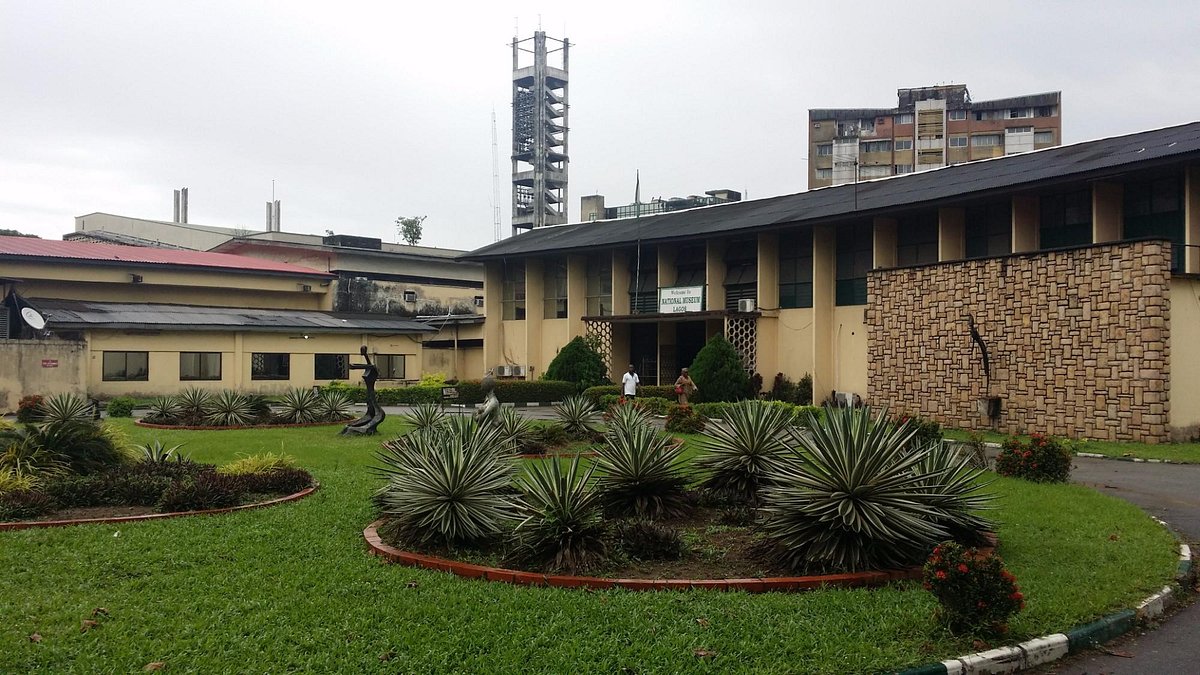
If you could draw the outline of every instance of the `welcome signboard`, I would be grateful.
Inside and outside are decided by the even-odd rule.
[[[659,289],[659,313],[667,313],[699,312],[704,310],[703,297],[704,286],[682,286],[680,287],[667,287]]]

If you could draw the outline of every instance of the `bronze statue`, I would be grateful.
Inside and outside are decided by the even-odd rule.
[[[366,389],[366,400],[367,410],[363,416],[347,424],[340,433],[344,435],[350,434],[373,435],[386,416],[382,406],[378,406],[375,389],[375,383],[378,378],[378,367],[372,363],[368,354],[368,348],[364,345],[359,349],[366,362],[365,364],[350,364],[349,368],[364,371],[363,379]]]

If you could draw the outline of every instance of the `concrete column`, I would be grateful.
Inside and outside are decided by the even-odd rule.
[[[676,247],[669,245],[659,245],[657,248],[657,283],[659,288],[667,287],[675,285],[677,278],[676,255]]]
[[[234,334],[233,370],[234,374],[232,384],[232,388],[238,390],[244,389],[247,379],[248,360],[245,354],[244,341],[244,333],[239,331]]]
[[[631,304],[629,294],[629,283],[630,277],[629,256],[626,252],[617,250],[612,253],[612,285],[613,315],[629,315],[631,311]]]
[[[1123,187],[1120,183],[1098,182],[1093,184],[1092,199],[1093,233],[1092,239],[1094,243],[1098,243],[1118,241],[1122,238],[1123,230]]]
[[[526,318],[525,322],[526,338],[526,352],[523,359],[517,354],[518,364],[523,364],[533,368],[532,372],[527,372],[527,379],[538,379],[548,364],[542,362],[543,326],[545,303],[544,265],[542,259],[530,258],[526,260]]]
[[[1185,176],[1184,196],[1185,218],[1185,243],[1188,247],[1185,254],[1186,265],[1185,269],[1187,273],[1195,274],[1200,273],[1200,232],[1200,166],[1191,166],[1186,169]]]
[[[723,257],[725,248],[724,242],[717,240],[708,240],[706,252],[706,310],[724,310],[726,299],[724,284],[726,269]]]
[[[568,327],[568,339],[584,335],[585,327],[581,318],[586,314],[587,298],[586,288],[587,282],[587,257],[579,255],[568,255],[567,260]]]
[[[756,344],[757,348],[756,360],[758,371],[763,377],[765,386],[770,387],[773,375],[779,371],[778,322],[776,310],[779,306],[779,235],[774,233],[766,233],[758,236],[757,267],[757,296],[759,308],[765,311],[758,319]]]
[[[836,292],[836,233],[833,225],[818,225],[813,228],[813,390],[814,402],[818,404],[830,396],[835,387],[834,351],[835,329],[834,315]]]
[[[965,209],[959,207],[939,208],[939,261],[960,260],[965,257]]]
[[[485,263],[484,276],[484,305],[483,310],[485,317],[483,329],[484,353],[484,369],[492,369],[502,362],[503,349],[502,336],[502,321],[503,317],[502,302],[503,268],[502,263],[498,261],[490,261]]]
[[[873,252],[874,268],[888,268],[896,266],[898,221],[894,218],[876,217],[873,221],[873,235],[874,248]]]
[[[1018,195],[1012,198],[1012,253],[1035,251],[1039,248],[1039,226],[1040,222],[1039,201],[1038,196]]]

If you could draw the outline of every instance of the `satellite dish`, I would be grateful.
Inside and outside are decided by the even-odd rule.
[[[20,310],[20,313],[25,322],[31,327],[36,330],[40,330],[44,328],[47,323],[41,314],[31,307],[25,307]]]

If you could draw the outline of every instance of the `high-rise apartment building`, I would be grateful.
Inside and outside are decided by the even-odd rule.
[[[1061,92],[1050,92],[986,101],[973,101],[965,84],[898,89],[898,105],[893,109],[809,109],[808,186],[812,188],[849,183],[1061,145]]]

